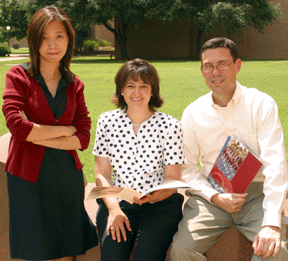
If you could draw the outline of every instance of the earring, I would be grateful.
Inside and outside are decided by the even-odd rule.
[[[120,94],[123,96],[123,93]]]

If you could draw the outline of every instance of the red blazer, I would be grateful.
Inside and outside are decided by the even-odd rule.
[[[55,125],[56,121],[52,113],[41,88],[36,80],[25,72],[23,68],[17,65],[10,69],[6,75],[6,86],[3,95],[4,103],[2,107],[3,112],[6,118],[6,124],[12,135],[10,143],[7,161],[5,166],[5,170],[25,180],[36,183],[39,173],[40,168],[46,147],[27,142],[26,139],[34,125],[34,122],[43,125]],[[76,76],[75,81],[67,86],[67,102],[65,111],[58,121],[58,125],[73,125],[77,130],[76,135],[79,139],[83,150],[88,148],[90,138],[91,120],[88,116],[89,113],[86,106],[84,96],[84,83]],[[78,170],[83,167],[75,150],[71,150],[67,152],[74,157],[76,167]],[[23,120],[17,112],[22,109],[28,117],[29,121]]]

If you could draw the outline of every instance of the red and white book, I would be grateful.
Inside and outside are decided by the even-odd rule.
[[[229,136],[226,141],[220,153],[211,170],[207,180],[212,186],[216,190],[221,193],[245,193],[247,189],[258,172],[262,165],[258,158],[245,147],[237,138]]]

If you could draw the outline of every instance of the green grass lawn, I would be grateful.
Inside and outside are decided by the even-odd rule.
[[[28,54],[29,52],[29,48],[27,47],[25,48],[21,48],[17,49],[11,48],[10,47],[12,54]]]
[[[115,91],[114,76],[124,62],[120,61],[110,60],[111,58],[79,57],[73,59],[71,67],[72,71],[79,76],[81,80],[85,83],[85,93],[86,101],[92,120],[91,139],[89,148],[85,151],[79,153],[88,182],[94,182],[94,176],[93,172],[94,164],[94,158],[92,151],[95,135],[95,131],[98,117],[102,112],[115,109],[114,105],[110,101],[110,97]],[[200,69],[200,62],[186,61],[151,61],[158,71],[160,79],[161,93],[165,99],[164,106],[158,110],[169,114],[180,120],[183,110],[193,101],[209,91],[201,74]],[[272,96],[277,102],[279,109],[279,114],[284,130],[285,135],[288,130],[288,104],[287,100],[288,92],[287,87],[288,77],[287,73],[288,65],[288,61],[244,61],[238,77],[239,82],[243,85],[256,88]],[[5,74],[13,65],[21,63],[26,60],[0,62],[0,93],[1,97],[4,90]],[[3,115],[1,112],[0,117],[0,136],[8,132]],[[0,99],[0,105],[2,106],[4,100]],[[286,148],[288,148],[288,140],[285,141]]]

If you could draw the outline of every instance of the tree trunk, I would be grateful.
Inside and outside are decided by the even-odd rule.
[[[123,37],[125,38],[121,38],[118,42],[118,43],[120,47],[121,60],[127,60],[129,59],[127,49],[127,37]]]
[[[201,43],[203,32],[202,30],[198,29],[197,40],[197,48],[196,46],[197,54],[197,59],[198,57],[201,61],[201,58],[199,57],[202,45],[201,47]]]
[[[110,31],[114,34],[115,40],[119,45],[120,49],[120,54],[121,60],[127,60],[129,59],[127,49],[127,24],[121,23],[121,20],[117,19],[115,19],[115,29],[110,26],[107,22],[103,22],[103,25]]]

